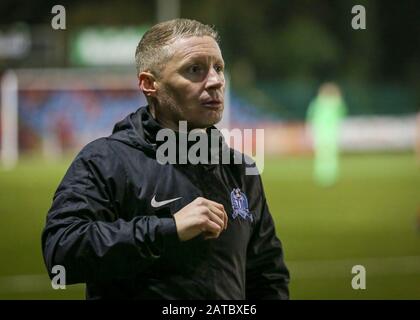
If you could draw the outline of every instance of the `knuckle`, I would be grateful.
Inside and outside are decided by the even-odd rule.
[[[200,215],[207,218],[209,214],[209,212],[208,208],[204,207],[202,207],[199,212],[200,212]]]
[[[202,206],[205,204],[204,198],[200,197],[197,197],[196,200],[197,205]]]
[[[207,225],[208,224],[210,220],[206,217],[202,217],[200,220],[200,224],[203,226]]]

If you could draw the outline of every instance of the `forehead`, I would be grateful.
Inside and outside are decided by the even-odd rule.
[[[191,37],[178,39],[173,43],[168,46],[172,54],[172,60],[175,62],[181,62],[198,57],[210,58],[216,60],[222,60],[222,56],[221,51],[216,41],[212,37],[208,36],[204,36],[200,37],[196,36]]]

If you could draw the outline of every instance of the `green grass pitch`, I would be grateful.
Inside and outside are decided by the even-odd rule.
[[[420,228],[417,224],[420,207],[420,170],[412,154],[371,154],[367,155],[346,155],[342,157],[340,179],[336,186],[329,188],[319,188],[312,182],[312,163],[310,157],[266,159],[263,175],[263,179],[270,209],[276,223],[277,232],[283,243],[286,261],[291,273],[290,291],[292,299],[420,299]],[[0,212],[2,220],[0,227],[0,299],[84,299],[84,285],[67,286],[66,290],[52,290],[41,255],[40,235],[53,194],[70,162],[66,161],[55,164],[46,164],[39,160],[23,159],[17,168],[11,171],[0,171]],[[351,272],[353,265],[363,265],[366,270],[366,290],[354,290],[350,284],[353,276]]]

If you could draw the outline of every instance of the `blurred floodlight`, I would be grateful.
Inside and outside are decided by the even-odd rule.
[[[30,35],[27,29],[18,26],[12,28],[8,30],[0,30],[0,59],[18,59],[26,56],[29,52],[31,45],[31,40]]]
[[[128,27],[118,28],[114,27],[102,28],[86,28],[77,33],[73,39],[71,47],[71,57],[72,63],[79,65],[101,66],[106,65],[130,65],[134,64],[134,53],[138,43],[148,27],[142,26],[140,27]]]

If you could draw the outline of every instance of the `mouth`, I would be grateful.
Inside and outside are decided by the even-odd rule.
[[[222,107],[223,103],[223,101],[219,99],[209,99],[201,102],[200,105],[204,107],[218,109]]]

